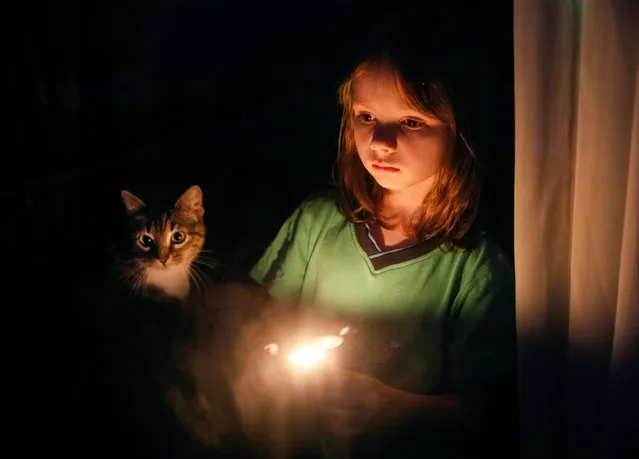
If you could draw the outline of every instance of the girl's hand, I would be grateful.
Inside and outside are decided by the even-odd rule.
[[[333,435],[340,437],[350,437],[365,433],[375,428],[395,423],[407,411],[410,395],[400,390],[391,387],[368,375],[340,370],[329,373],[321,384],[314,388],[315,400],[320,417]]]

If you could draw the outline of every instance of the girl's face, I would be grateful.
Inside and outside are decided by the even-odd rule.
[[[403,100],[390,71],[376,70],[367,73],[357,79],[353,86],[353,122],[354,138],[358,154],[365,168],[382,188],[392,191],[414,191],[424,195],[431,186],[446,149],[446,125],[432,116],[416,110]]]

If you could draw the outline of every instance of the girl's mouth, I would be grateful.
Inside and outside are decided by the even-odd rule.
[[[387,172],[397,172],[401,169],[395,167],[377,163],[374,163],[372,166],[375,170]]]

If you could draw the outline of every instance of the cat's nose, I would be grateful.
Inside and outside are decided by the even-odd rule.
[[[167,260],[168,262],[168,257],[161,257],[163,258],[159,258],[159,262],[163,265],[166,265]]]

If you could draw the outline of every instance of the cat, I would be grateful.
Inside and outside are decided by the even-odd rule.
[[[257,405],[255,396],[264,384],[254,373],[270,358],[263,350],[271,342],[281,342],[310,317],[301,318],[299,303],[273,300],[262,287],[218,271],[219,263],[203,256],[206,233],[202,189],[193,185],[169,208],[155,208],[125,189],[121,192],[126,218],[125,231],[115,251],[115,279],[123,279],[120,306],[124,313],[110,326],[116,330],[127,328],[126,338],[118,338],[123,359],[129,361],[134,402],[143,411],[153,404],[140,402],[154,395],[155,413],[163,411],[159,399],[164,400],[180,425],[173,423],[173,428],[183,428],[195,442],[214,451],[224,451],[242,457],[279,457],[280,445],[265,445],[260,437],[282,434],[286,419],[263,421],[264,412]],[[280,405],[290,404],[290,396],[283,390]],[[149,424],[158,414],[142,413]],[[288,410],[280,411],[280,416],[287,416]]]
[[[82,311],[85,335],[91,337],[93,359],[101,364],[93,366],[93,396],[111,401],[102,409],[111,420],[111,431],[127,437],[126,441],[140,449],[139,454],[166,457],[178,455],[227,451],[236,451],[242,447],[229,391],[220,358],[211,360],[205,375],[195,374],[188,356],[197,350],[222,354],[222,347],[211,343],[200,344],[202,335],[212,339],[217,314],[211,306],[218,303],[211,287],[225,277],[221,264],[211,259],[204,248],[207,231],[204,219],[203,193],[199,186],[195,185],[187,189],[172,205],[160,206],[141,198],[126,190],[120,192],[123,209],[120,230],[115,234],[106,259],[106,275],[96,282],[88,272],[77,303],[92,305]],[[198,387],[207,386],[208,398],[204,400]],[[208,296],[207,307],[202,299]],[[206,381],[195,384],[198,379]],[[207,429],[203,434],[201,425]]]
[[[128,229],[128,240],[119,246],[117,265],[121,270],[122,277],[128,281],[129,286],[133,293],[140,291],[148,296],[173,298],[185,303],[189,295],[193,282],[201,281],[197,269],[206,234],[206,227],[203,220],[204,212],[202,190],[195,184],[183,193],[172,208],[160,210],[147,206],[145,202],[128,191],[122,190],[121,197],[127,213]]]
[[[113,247],[113,278],[119,291],[119,313],[112,314],[110,328],[116,332],[112,339],[117,341],[122,364],[128,362],[129,370],[125,374],[132,391],[132,404],[147,424],[154,423],[153,416],[175,417],[178,423],[167,420],[173,429],[184,429],[193,441],[212,451],[222,451],[244,457],[265,457],[263,453],[258,454],[245,434],[246,428],[238,402],[237,382],[245,372],[249,356],[266,344],[267,330],[275,322],[269,318],[276,306],[269,306],[269,300],[264,290],[241,279],[234,279],[218,260],[205,256],[206,231],[202,190],[195,184],[184,192],[173,205],[166,208],[150,206],[142,199],[126,190],[120,191],[126,218],[122,234]],[[172,415],[162,405],[161,399],[165,401]],[[152,414],[148,412],[150,406],[154,406]]]

